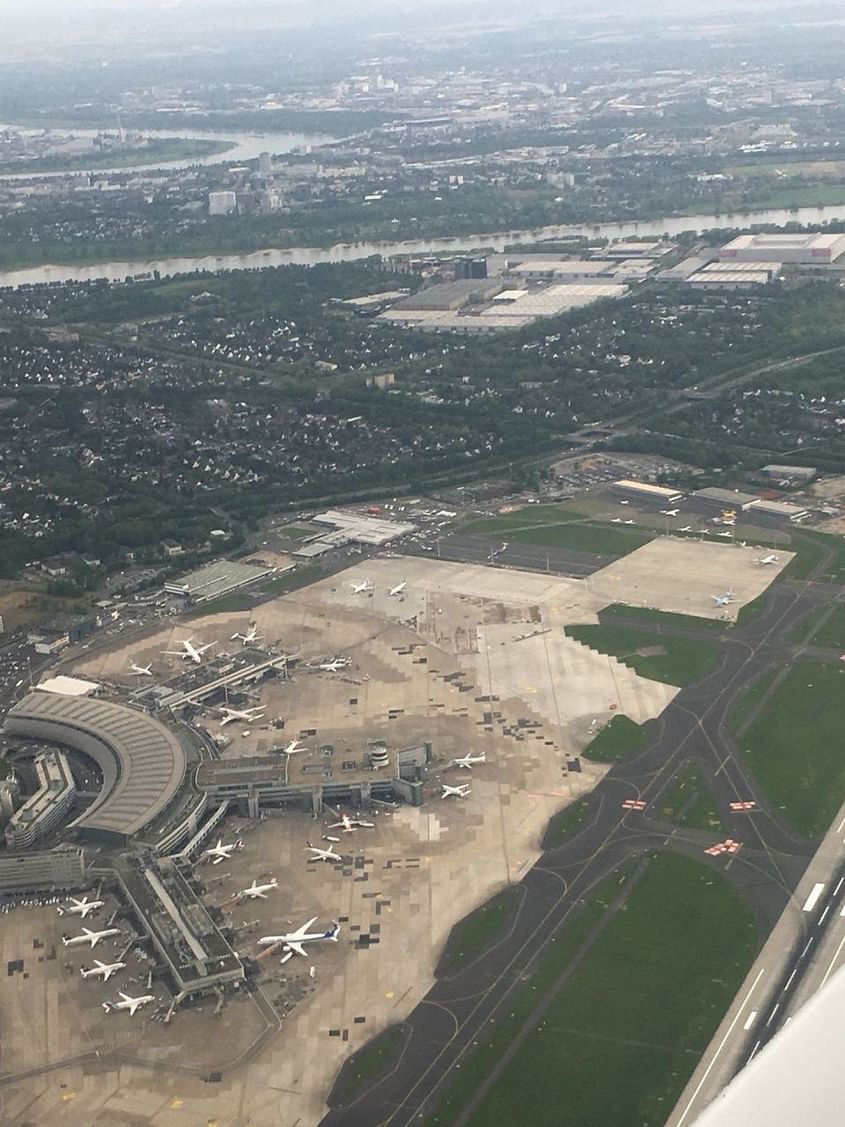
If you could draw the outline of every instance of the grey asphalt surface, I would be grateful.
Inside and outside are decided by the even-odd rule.
[[[407,1019],[407,1039],[399,1065],[346,1108],[334,1107],[320,1127],[364,1127],[409,1125],[435,1110],[450,1081],[490,1021],[495,1021],[532,961],[547,947],[562,924],[579,911],[584,895],[622,863],[658,849],[675,849],[720,869],[742,892],[753,912],[763,939],[772,931],[815,852],[816,845],[795,835],[772,808],[747,771],[727,729],[727,718],[739,694],[767,670],[800,657],[802,648],[791,641],[796,625],[821,603],[837,598],[838,588],[787,579],[773,585],[760,612],[751,622],[720,636],[721,663],[707,678],[682,690],[660,718],[652,745],[633,760],[616,765],[590,796],[584,824],[562,845],[547,851],[522,881],[523,899],[511,933],[470,967],[453,977],[440,979]],[[709,859],[702,850],[720,837],[663,823],[655,813],[661,795],[688,761],[698,765],[718,806],[727,835],[744,843],[740,853]],[[634,797],[647,802],[644,812],[624,812],[621,801]],[[729,802],[755,800],[754,813],[731,813]],[[714,640],[713,632],[702,631],[702,637]]]

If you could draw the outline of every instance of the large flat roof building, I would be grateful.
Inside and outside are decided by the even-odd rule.
[[[245,563],[239,561],[221,560],[207,565],[194,571],[165,583],[165,591],[171,594],[182,596],[193,604],[197,605],[246,587],[271,574],[274,569],[268,566]]]
[[[185,750],[175,734],[148,714],[125,706],[89,697],[69,697],[35,690],[15,705],[6,716],[3,728],[9,733],[65,745],[87,754],[95,760],[103,775],[103,787],[97,799],[71,826],[87,836],[124,841],[137,834],[165,811],[183,784],[187,763]]]
[[[719,254],[721,260],[780,262],[794,264],[831,263],[845,252],[845,234],[829,233],[781,233],[771,234],[748,234],[739,236],[721,248]]]
[[[85,854],[81,848],[63,846],[54,850],[28,850],[19,853],[9,852],[0,853],[0,894],[34,891],[42,889],[55,889],[80,888],[86,885]]]
[[[611,494],[622,498],[649,505],[661,505],[676,506],[683,498],[683,493],[675,488],[659,486],[651,483],[625,479],[621,479],[612,483],[610,490]]]

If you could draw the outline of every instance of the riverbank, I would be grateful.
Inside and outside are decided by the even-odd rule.
[[[132,168],[158,161],[165,163],[177,161],[194,162],[230,151],[235,146],[235,141],[182,138],[147,138],[144,145],[122,151],[106,150],[75,154],[59,154],[31,159],[0,162],[0,176],[11,175],[16,177],[37,176],[47,173],[79,173]]]
[[[630,220],[538,227],[459,236],[446,236],[393,241],[373,241],[339,242],[324,246],[278,245],[245,253],[206,254],[156,257],[154,253],[143,257],[144,245],[128,244],[132,256],[109,259],[106,255],[112,244],[87,247],[96,257],[91,261],[80,261],[79,247],[74,247],[74,263],[64,263],[57,260],[41,265],[20,264],[20,269],[0,253],[0,287],[103,280],[121,282],[128,278],[256,269],[287,265],[309,265],[355,261],[372,257],[488,251],[502,252],[509,246],[580,236],[595,239],[610,239],[675,237],[683,233],[701,234],[711,230],[732,231],[756,227],[784,227],[791,224],[817,227],[836,222],[845,222],[845,203],[820,207],[765,209],[723,214],[666,216],[646,221]],[[292,243],[297,232],[291,231]]]

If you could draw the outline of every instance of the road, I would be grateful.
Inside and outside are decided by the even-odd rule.
[[[753,987],[762,996],[769,981],[776,987],[793,951],[794,933],[813,924],[795,903],[815,874],[804,875],[812,861],[821,871],[837,865],[838,850],[830,857],[823,848],[814,861],[815,845],[797,836],[770,805],[747,771],[728,731],[728,717],[739,695],[767,669],[801,657],[806,648],[791,641],[797,625],[822,602],[836,597],[837,589],[810,582],[785,580],[774,585],[756,619],[720,637],[721,661],[717,669],[700,682],[682,690],[660,718],[654,743],[635,759],[616,765],[591,795],[583,825],[563,844],[546,852],[521,882],[525,896],[511,934],[466,970],[452,978],[441,978],[407,1020],[409,1035],[399,1065],[348,1108],[335,1108],[324,1118],[322,1127],[405,1127],[434,1109],[489,1022],[495,1022],[532,962],[546,949],[563,923],[579,911],[584,896],[619,865],[658,849],[675,849],[721,869],[744,894],[763,936],[772,933],[770,968]],[[709,859],[703,852],[718,836],[661,822],[658,812],[661,796],[688,762],[696,763],[717,803],[727,835],[743,843],[740,853]],[[684,1124],[743,1062],[754,1028],[743,1029],[752,1001],[741,993],[725,1021],[730,1030],[696,1095]],[[643,812],[624,811],[621,802],[633,798],[647,802]],[[730,802],[754,801],[752,812],[731,812]],[[694,1079],[707,1070],[716,1050],[711,1045]],[[780,937],[775,924],[792,919],[792,931]]]

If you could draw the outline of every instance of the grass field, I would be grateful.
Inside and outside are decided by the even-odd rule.
[[[449,1086],[445,1097],[435,1112],[425,1120],[424,1127],[451,1127],[507,1048],[515,1035],[529,1018],[543,992],[553,985],[559,974],[566,968],[604,916],[609,906],[624,888],[633,870],[633,864],[628,864],[602,882],[585,899],[583,906],[567,923],[557,936],[551,952],[536,965],[509,999],[506,1017],[491,1027],[491,1032],[462,1065],[461,1070]]]
[[[651,529],[632,526],[622,526],[588,520],[582,512],[551,505],[537,505],[511,513],[469,520],[457,530],[463,533],[473,535],[487,535],[493,538],[545,547],[556,547],[594,554],[616,556],[625,555],[654,538]]]
[[[550,849],[560,844],[578,829],[583,823],[589,808],[589,799],[581,799],[565,808],[550,819],[543,839],[543,849]]]
[[[508,886],[460,922],[452,929],[438,964],[437,976],[446,976],[454,974],[476,959],[505,933],[516,915],[522,896],[517,886]]]
[[[207,615],[226,612],[236,612],[251,609],[255,604],[255,598],[245,591],[236,591],[191,609],[186,613],[186,617],[195,618]]]
[[[293,540],[299,540],[316,535],[315,529],[309,529],[294,525],[279,528],[279,534]]]
[[[820,617],[823,621],[812,632],[812,643],[819,646],[825,646],[845,651],[845,605],[838,605],[833,610],[829,617],[825,618],[824,611]],[[805,633],[809,633],[812,628],[805,621],[804,628]]]
[[[611,762],[626,759],[643,749],[646,744],[647,736],[645,727],[637,724],[624,715],[618,714],[611,719],[610,723],[599,732],[584,751],[584,757],[594,762]]]
[[[832,553],[832,558],[824,567],[818,578],[837,584],[845,584],[845,538],[832,535],[802,530],[801,534],[795,538],[793,549],[798,554],[785,570],[785,574],[791,578],[807,578],[813,570],[828,553]]]
[[[842,754],[842,733],[845,726],[845,666],[801,662],[792,666],[736,743],[745,754],[748,766],[774,806],[781,810],[796,831],[811,839],[820,838],[828,829],[845,797],[845,759]],[[730,719],[735,732],[771,684],[770,678],[751,686],[752,698],[742,697]]]
[[[602,625],[607,621],[612,624],[614,620],[621,618],[645,623],[656,633],[660,633],[662,629],[687,629],[699,632],[704,631],[719,633],[725,629],[725,623],[716,620],[670,612],[663,612],[655,609],[631,606],[626,604],[610,604],[598,613]]]
[[[453,1124],[503,1049],[521,1026],[536,1023],[523,1017],[523,996],[533,994],[534,1004],[551,995],[551,1004],[469,1117],[470,1127],[499,1127],[503,1124],[531,1124],[536,1127],[661,1127],[757,952],[758,938],[751,914],[732,886],[711,868],[681,855],[656,855],[640,880],[633,887],[625,908],[612,917],[571,977],[560,983],[559,978],[574,956],[570,933],[578,923],[583,943],[585,918],[565,930],[508,1009],[520,1016],[501,1020],[490,1038],[464,1066],[444,1108],[426,1123],[440,1125]],[[476,1057],[492,1042],[498,1050],[494,1058],[484,1054],[485,1073],[468,1076]]]
[[[704,677],[716,666],[719,655],[717,647],[707,640],[666,634],[658,635],[650,631],[622,625],[567,625],[565,634],[599,652],[612,655],[642,676],[658,681],[679,686],[687,685]]]
[[[331,1093],[331,1107],[344,1107],[355,1099],[365,1090],[396,1066],[400,1057],[404,1041],[403,1029],[402,1025],[393,1025],[385,1029],[345,1062]]]
[[[659,816],[677,824],[704,830],[718,830],[722,828],[722,822],[715,802],[708,789],[699,767],[689,762],[677,775],[661,799],[657,808]]]

